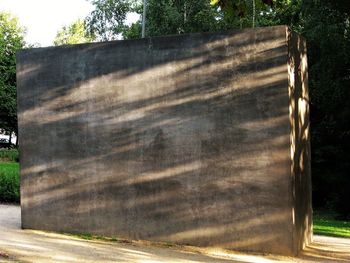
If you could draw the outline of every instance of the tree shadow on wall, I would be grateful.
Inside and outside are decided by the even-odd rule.
[[[212,34],[198,34],[150,39],[122,41],[22,51],[18,57],[19,112],[22,186],[22,227],[60,231],[114,235],[129,238],[168,241],[184,244],[211,245],[248,250],[290,253],[292,229],[291,219],[290,136],[288,104],[287,53],[284,26],[282,30],[261,29]]]

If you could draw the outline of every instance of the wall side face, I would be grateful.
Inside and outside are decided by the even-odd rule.
[[[91,44],[66,47],[26,50],[18,54],[18,84],[19,130],[21,157],[21,183],[22,227],[27,228],[86,233],[205,246],[216,246],[250,251],[293,254],[292,241],[293,228],[291,212],[290,155],[288,96],[287,47],[284,26],[226,33],[204,34]]]
[[[289,90],[290,100],[291,141],[291,169],[293,177],[293,211],[294,217],[293,222],[295,226],[294,233],[294,247],[296,254],[311,242],[312,234],[312,209],[311,186],[311,167],[310,134],[309,111],[308,76],[306,41],[296,33],[289,30],[287,31],[288,51]]]

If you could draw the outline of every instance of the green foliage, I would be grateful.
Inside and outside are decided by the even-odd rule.
[[[257,17],[263,17],[267,14],[272,13],[272,8],[273,4],[272,0],[211,0],[210,3],[213,6],[217,6],[224,12],[226,17],[232,18],[239,18],[240,27],[254,27],[260,25],[257,20]]]
[[[146,36],[155,36],[196,32],[217,31],[236,27],[239,23],[239,19],[232,17],[225,17],[221,11],[216,7],[211,6],[209,0],[148,0],[146,27]],[[96,9],[86,18],[87,30],[99,40],[109,40],[116,39],[121,36],[125,39],[137,38],[141,38],[141,20],[131,25],[126,25],[126,13],[131,12],[142,14],[142,1],[120,0],[113,1],[101,0],[94,0],[92,2]]]
[[[300,34],[301,29],[304,25],[302,5],[303,5],[303,0],[273,0],[273,7],[266,10],[258,14],[257,19],[260,26],[286,25],[287,25]]]
[[[7,13],[0,12],[0,128],[7,130],[9,132],[15,132],[17,135],[17,115],[16,92],[16,50],[23,48],[25,44],[24,37],[25,30],[19,26],[16,18]]]
[[[350,207],[349,203],[350,197],[350,161],[350,106],[349,102],[350,96],[350,7],[342,5],[343,1],[308,0],[302,5],[303,15],[301,22],[300,31],[308,41],[309,71],[309,79],[311,103],[311,130],[313,182],[314,206],[319,207],[327,206],[339,212],[345,218],[350,218]]]
[[[126,26],[122,31],[123,40],[124,39],[135,39],[140,38],[141,34],[142,27],[141,22],[142,21],[137,21],[137,22],[130,25],[131,26]]]
[[[74,44],[85,43],[93,41],[93,37],[89,36],[86,31],[84,21],[80,19],[78,19],[78,20],[67,26],[65,26],[60,30],[57,33],[54,41],[54,45]]]
[[[217,19],[220,19],[219,14],[215,8],[211,7],[208,1],[204,0],[166,0],[162,1],[150,0],[147,11],[147,17],[146,36],[155,36],[171,34],[177,34],[193,32],[199,32],[214,31],[219,29],[219,23]]]
[[[129,34],[124,32],[128,27],[126,24],[126,17],[127,13],[131,12],[140,11],[140,5],[139,1],[133,0],[92,0],[91,3],[96,7],[85,20],[88,34],[99,40],[103,41],[117,39],[118,35],[123,34]]]
[[[14,162],[18,162],[19,160],[19,153],[17,149],[0,149],[0,162],[3,161]]]
[[[0,202],[3,202],[18,203],[20,199],[20,183],[19,168],[19,164],[17,163],[4,163],[0,162]]]

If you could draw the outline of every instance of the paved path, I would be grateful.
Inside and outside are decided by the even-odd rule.
[[[15,259],[20,262],[138,262],[149,263],[153,262],[157,263],[162,262],[259,262],[263,263],[268,262],[350,262],[350,239],[334,238],[315,236],[313,245],[306,249],[301,258],[292,258],[272,256],[260,256],[237,253],[229,251],[214,249],[202,249],[190,247],[175,247],[167,248],[154,244],[151,245],[144,242],[123,243],[113,242],[91,241],[84,240],[70,236],[39,231],[25,230],[20,230],[20,208],[16,206],[0,205],[0,262],[10,262]]]

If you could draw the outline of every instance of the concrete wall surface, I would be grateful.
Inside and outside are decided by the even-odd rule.
[[[21,189],[22,227],[26,228],[92,234],[205,246],[214,246],[248,251],[277,253],[288,255],[295,255],[311,239],[311,193],[306,51],[305,41],[284,26],[214,33],[207,33],[23,50],[17,54],[17,72],[20,150],[21,154]]]

